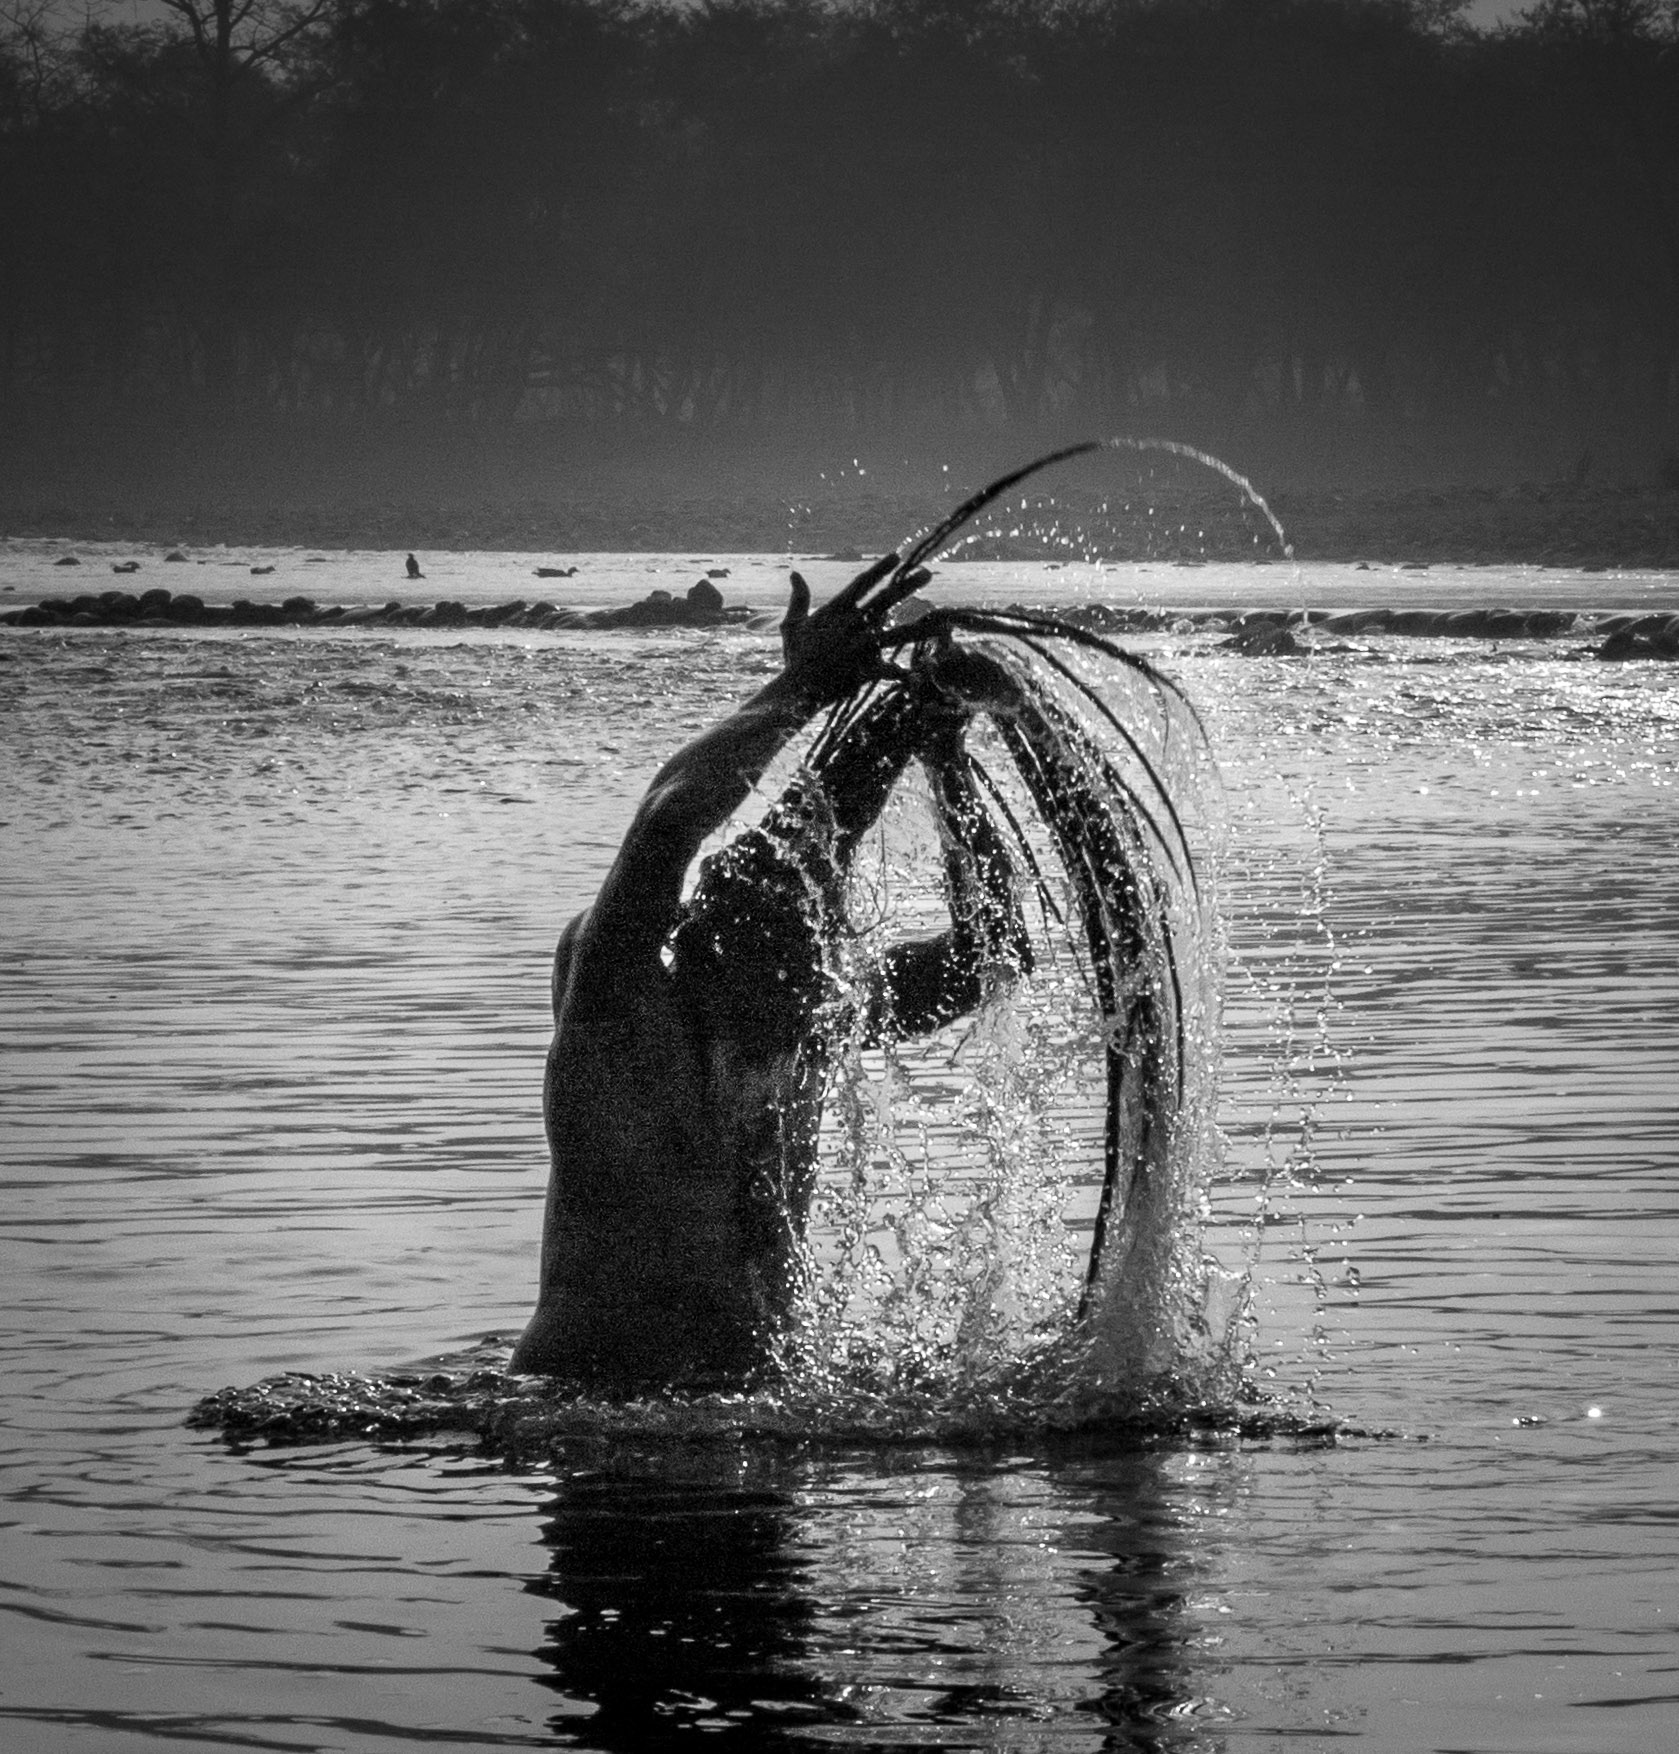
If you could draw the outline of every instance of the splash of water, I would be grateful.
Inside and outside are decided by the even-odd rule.
[[[994,735],[976,749],[1028,844],[1031,868],[1058,878],[1044,904],[1031,977],[998,988],[980,1016],[928,1040],[874,1049],[852,1041],[841,1054],[829,1104],[805,1299],[782,1348],[783,1378],[809,1396],[819,1415],[853,1418],[859,1400],[943,1407],[950,1423],[1024,1416],[1075,1421],[1204,1403],[1230,1393],[1230,1344],[1218,1276],[1197,1245],[1198,1191],[1214,1167],[1222,939],[1212,874],[1221,817],[1216,774],[1203,741],[1151,694],[1148,681],[1086,651],[1073,659],[1084,680],[1154,740],[1147,759],[1162,774],[1196,840],[1202,884],[1147,878],[1155,950],[1119,972],[1121,981],[1155,984],[1154,1001],[1183,1038],[1183,1054],[1158,1072],[1175,1086],[1151,1132],[1140,1114],[1119,1118],[1129,1170],[1107,1219],[1098,1273],[1087,1283],[1103,1175],[1108,1030],[1087,930],[1091,899],[1058,864],[1055,826]],[[939,925],[937,830],[926,797],[906,789],[884,815],[868,857],[853,876],[854,955],[866,964],[892,941]],[[1083,789],[1120,814],[1131,782],[1104,752],[1103,728],[1080,694],[1062,687],[1057,697],[1071,716],[1063,746]]]
[[[1214,455],[1182,442],[1159,438],[1116,435],[1101,441],[1103,448],[1142,452],[1155,451],[1185,457],[1220,474],[1239,489],[1247,500],[1257,508],[1270,524],[1285,558],[1293,559],[1294,552],[1282,525],[1264,498],[1249,479]]]
[[[848,1441],[958,1441],[1103,1424],[1156,1431],[1237,1428],[1224,1288],[1198,1243],[1199,1192],[1218,1160],[1212,1117],[1217,1077],[1222,942],[1213,876],[1223,808],[1207,746],[1160,699],[1149,679],[1086,650],[1064,660],[1152,744],[1147,756],[1177,800],[1202,873],[1201,884],[1162,883],[1153,928],[1171,941],[1177,974],[1169,988],[1159,955],[1125,978],[1159,983],[1153,998],[1173,1013],[1185,1041],[1178,1099],[1109,1213],[1100,1274],[1086,1283],[1103,1172],[1106,1030],[1082,909],[1090,903],[1059,863],[1055,835],[994,727],[976,726],[969,747],[993,777],[1045,886],[1034,929],[1036,964],[1030,977],[998,985],[980,1014],[927,1039],[873,1047],[856,1032],[839,1045],[824,1125],[821,1182],[809,1230],[803,1298],[778,1344],[771,1383],[747,1395],[663,1396],[621,1405],[556,1393],[541,1381],[506,1376],[506,1351],[403,1377],[295,1376],[210,1398],[197,1417],[232,1434],[281,1440],[468,1430],[501,1449],[588,1435],[768,1435]],[[937,819],[919,781],[896,794],[852,874],[851,935],[840,948],[852,979],[889,944],[944,924]],[[1096,709],[1046,671],[1070,715],[1065,746],[1085,785],[1117,809],[1116,789],[1139,782],[1102,759],[1103,729]]]
[[[492,1342],[464,1368],[390,1378],[294,1376],[209,1398],[194,1417],[235,1434],[307,1438],[466,1429],[506,1450],[575,1435],[751,1435],[946,1441],[1098,1423],[1159,1431],[1276,1432],[1276,1418],[1237,1409],[1242,1287],[1199,1246],[1203,1191],[1217,1164],[1216,1103],[1223,940],[1214,887],[1160,876],[1147,911],[1160,953],[1118,978],[1149,980],[1182,1045],[1168,1121],[1151,1132],[1120,1115],[1117,1125],[1140,1162],[1107,1215],[1099,1271],[1084,1274],[1098,1223],[1102,1081],[1111,1024],[1079,925],[1091,898],[1067,880],[1043,894],[1043,929],[1032,977],[996,992],[980,1016],[927,1042],[872,1049],[857,1038],[841,1044],[824,1127],[823,1178],[809,1237],[802,1301],[776,1348],[774,1385],[744,1395],[670,1396],[623,1404],[556,1395],[551,1385],[506,1375],[506,1349]],[[1156,684],[1083,649],[1058,668],[1083,670],[1086,692],[1061,695],[1080,783],[1123,818],[1137,795],[1136,767],[1165,776],[1164,793],[1202,843],[1196,861],[1210,877],[1223,824],[1216,775],[1203,739]],[[928,801],[905,795],[884,814],[873,856],[854,875],[854,958],[934,917],[943,899],[927,876],[940,865]],[[1029,784],[1003,807],[1021,831],[1032,870],[1057,869],[1056,832]],[[1263,512],[1288,554],[1282,526],[1250,482],[1217,458],[1174,440],[1115,437],[1092,447],[1183,455],[1227,477]],[[1117,710],[1140,740],[1119,751],[1090,705],[1129,691]]]
[[[1017,525],[1004,532],[996,528],[961,535],[986,508],[994,506],[1006,492],[1046,470],[1105,449],[1160,453],[1183,457],[1217,473],[1239,489],[1245,500],[1255,506],[1267,520],[1285,558],[1293,559],[1293,549],[1278,518],[1250,480],[1215,455],[1181,441],[1162,438],[1116,435],[1102,440],[1086,440],[1057,449],[1003,475],[969,497],[910,545],[902,565],[906,569],[989,536],[1019,537],[1029,532]],[[1076,552],[1084,545],[1079,533],[1063,530],[1057,522],[1047,532],[1040,529],[1033,532],[1059,549]],[[1028,502],[1022,498],[1019,509],[1024,512]]]

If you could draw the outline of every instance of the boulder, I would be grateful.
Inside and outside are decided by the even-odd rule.
[[[1232,637],[1221,642],[1217,649],[1230,651],[1250,656],[1277,656],[1297,654],[1301,648],[1293,632],[1285,625],[1254,621],[1238,630]]]
[[[695,583],[686,594],[686,601],[690,615],[695,620],[716,618],[721,615],[724,607],[724,598],[717,586],[711,582],[713,577],[728,575],[724,572],[711,574]]]
[[[1392,611],[1387,624],[1387,631],[1400,636],[1415,637],[1440,636],[1446,632],[1450,617],[1448,612],[1424,609]]]
[[[1331,616],[1320,625],[1320,630],[1341,634],[1354,634],[1385,629],[1392,617],[1392,611],[1380,607],[1346,612]]]
[[[1445,631],[1450,637],[1477,638],[1488,637],[1489,621],[1492,611],[1483,608],[1453,612],[1447,617]]]
[[[638,602],[619,609],[598,611],[591,617],[591,624],[607,629],[627,627],[666,626],[678,624],[686,619],[686,606],[681,604],[667,591],[656,589]]]
[[[1673,660],[1679,657],[1679,649],[1665,647],[1650,635],[1624,628],[1611,634],[1597,650],[1595,655],[1600,659],[1611,661],[1644,660]]]
[[[467,611],[464,604],[450,600],[442,600],[424,609],[417,620],[416,625],[427,627],[455,628],[467,625]]]
[[[278,604],[254,602],[242,599],[233,603],[230,618],[236,625],[269,626],[282,624],[285,619],[284,612]]]

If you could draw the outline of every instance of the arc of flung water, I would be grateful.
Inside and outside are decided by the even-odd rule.
[[[1103,448],[1139,451],[1159,451],[1187,458],[1213,470],[1228,479],[1266,518],[1274,532],[1285,557],[1292,560],[1294,554],[1283,527],[1264,498],[1247,478],[1214,455],[1182,442],[1168,439],[1116,435],[1098,442]]]
[[[924,580],[910,581],[917,570],[943,552],[962,528],[1009,489],[1057,464],[1101,450],[1155,451],[1183,457],[1207,467],[1230,481],[1267,519],[1286,558],[1295,557],[1282,525],[1251,481],[1219,458],[1185,442],[1163,438],[1114,435],[1108,438],[1085,440],[1059,448],[1006,473],[969,496],[931,528],[913,540],[903,554],[890,553],[852,583],[851,590],[889,574],[890,582],[883,600],[895,604]]]
[[[1118,1050],[1109,1042],[1103,1179],[1091,1251],[1079,1302],[1078,1321],[1084,1326],[1103,1292],[1110,1241],[1117,1241],[1121,1257],[1127,1260],[1140,1241],[1144,1215],[1131,1209],[1139,1178],[1146,1184],[1170,1180],[1169,1160],[1188,1140],[1176,1124],[1190,1106],[1190,1080],[1186,1063],[1186,996],[1180,981],[1173,927],[1161,916],[1153,952],[1142,952],[1167,978],[1160,985],[1159,1002],[1172,1012],[1167,1034],[1176,1048],[1175,1067],[1150,1066],[1148,1048],[1139,1041],[1141,1058],[1133,1063],[1131,1038],[1140,1018],[1127,1017],[1126,1041]],[[1062,462],[1100,450],[1165,453],[1195,462],[1226,478],[1267,520],[1285,557],[1293,559],[1293,549],[1278,518],[1250,480],[1217,457],[1179,440],[1116,435],[1066,446],[1031,461],[982,487],[909,545],[902,559],[879,562],[901,593],[922,565],[940,554],[964,526],[1001,495],[1033,475]],[[1040,632],[1082,637],[1060,623],[1040,628],[1026,618],[1001,616],[983,630],[1016,639],[1093,701],[1140,760],[1159,792],[1180,840],[1184,835],[1172,799],[1143,752],[1105,705],[1032,635]],[[1094,936],[1092,958],[1098,987],[1112,983],[1116,972],[1103,955],[1105,907],[1098,894],[1086,892],[1082,911]],[[1123,1112],[1128,1081],[1143,1080],[1133,1099],[1142,1103],[1140,1133],[1131,1143],[1132,1161],[1128,1163]],[[1122,783],[1105,811],[1096,812],[1112,831],[1115,808],[1123,819],[1141,802]],[[986,615],[934,610],[930,619],[977,632]],[[1091,880],[1078,845],[1063,848],[1064,862],[1076,884],[1080,870]],[[1108,1027],[1120,1022],[1121,1009],[1110,997],[1100,1003]],[[1173,846],[1157,829],[1156,837],[1174,869]],[[1134,880],[1151,886],[1146,854]],[[1111,1239],[1109,1232],[1117,1212],[1127,1236]],[[1142,1036],[1151,1036],[1166,1021],[1156,1016]],[[1113,655],[1134,666],[1140,661],[1117,648]],[[1032,761],[1020,768],[1030,790]],[[910,632],[886,643],[901,643],[916,636]],[[1164,731],[1170,734],[1171,713],[1166,711]],[[1156,1199],[1169,1198],[1161,1188],[1152,1190]],[[1119,864],[1129,869],[1131,861],[1120,854]],[[1190,706],[1190,717],[1199,730],[1199,719]],[[1191,873],[1191,893],[1200,894]],[[911,625],[925,632],[925,621]]]

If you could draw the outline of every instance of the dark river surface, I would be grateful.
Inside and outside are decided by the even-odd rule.
[[[240,1447],[184,1423],[199,1396],[282,1371],[392,1370],[517,1332],[531,1309],[546,1168],[538,1102],[552,939],[597,886],[652,768],[771,672],[777,652],[764,633],[1,630],[0,1237],[8,1313],[0,1359],[0,1748],[34,1754],[158,1745],[287,1750],[848,1746],[1017,1750],[1667,1750],[1679,1732],[1679,666],[1596,663],[1583,644],[1351,639],[1305,657],[1246,660],[1201,634],[1142,640],[1202,707],[1226,782],[1221,898],[1229,945],[1220,1126],[1202,1241],[1251,1300],[1253,1383],[1341,1439],[1142,1443],[1021,1428],[985,1441],[774,1440],[645,1412],[510,1465],[459,1439]],[[1055,569],[948,567],[948,599],[1679,608],[1679,577],[1291,568]],[[530,580],[534,556],[432,556],[425,587],[389,589],[402,557],[234,553],[191,578],[205,596],[256,595],[239,572],[272,562],[271,597],[614,601],[727,565],[726,593],[775,608],[785,561],[761,557],[593,557],[563,585]],[[0,552],[13,603],[57,585],[46,544]]]

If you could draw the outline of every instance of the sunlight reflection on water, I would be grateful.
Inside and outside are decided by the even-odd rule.
[[[438,1736],[463,1746],[653,1747],[691,1728],[760,1745],[1235,1748],[1356,1737],[1376,1747],[1666,1747],[1679,1582],[1671,1419],[1675,1386],[1679,991],[1674,861],[1679,692],[1672,669],[1582,663],[1566,650],[1373,640],[1305,661],[1238,660],[1199,640],[1150,640],[1207,711],[1229,791],[1226,1173],[1210,1191],[1209,1246],[1239,1259],[1261,1214],[1255,1366],[1351,1422],[1408,1434],[1386,1444],[1137,1452],[1073,1438],[970,1452],[576,1440],[542,1468],[508,1472],[457,1444],[233,1453],[179,1423],[204,1391],[283,1369],[390,1368],[520,1326],[531,1301],[545,1162],[537,1104],[552,936],[593,891],[653,766],[772,668],[772,642],[752,635],[23,635],[0,645],[5,729],[3,1230],[11,1322],[4,1346],[2,1741],[33,1751],[114,1747],[138,1733],[225,1745],[361,1749]]]

